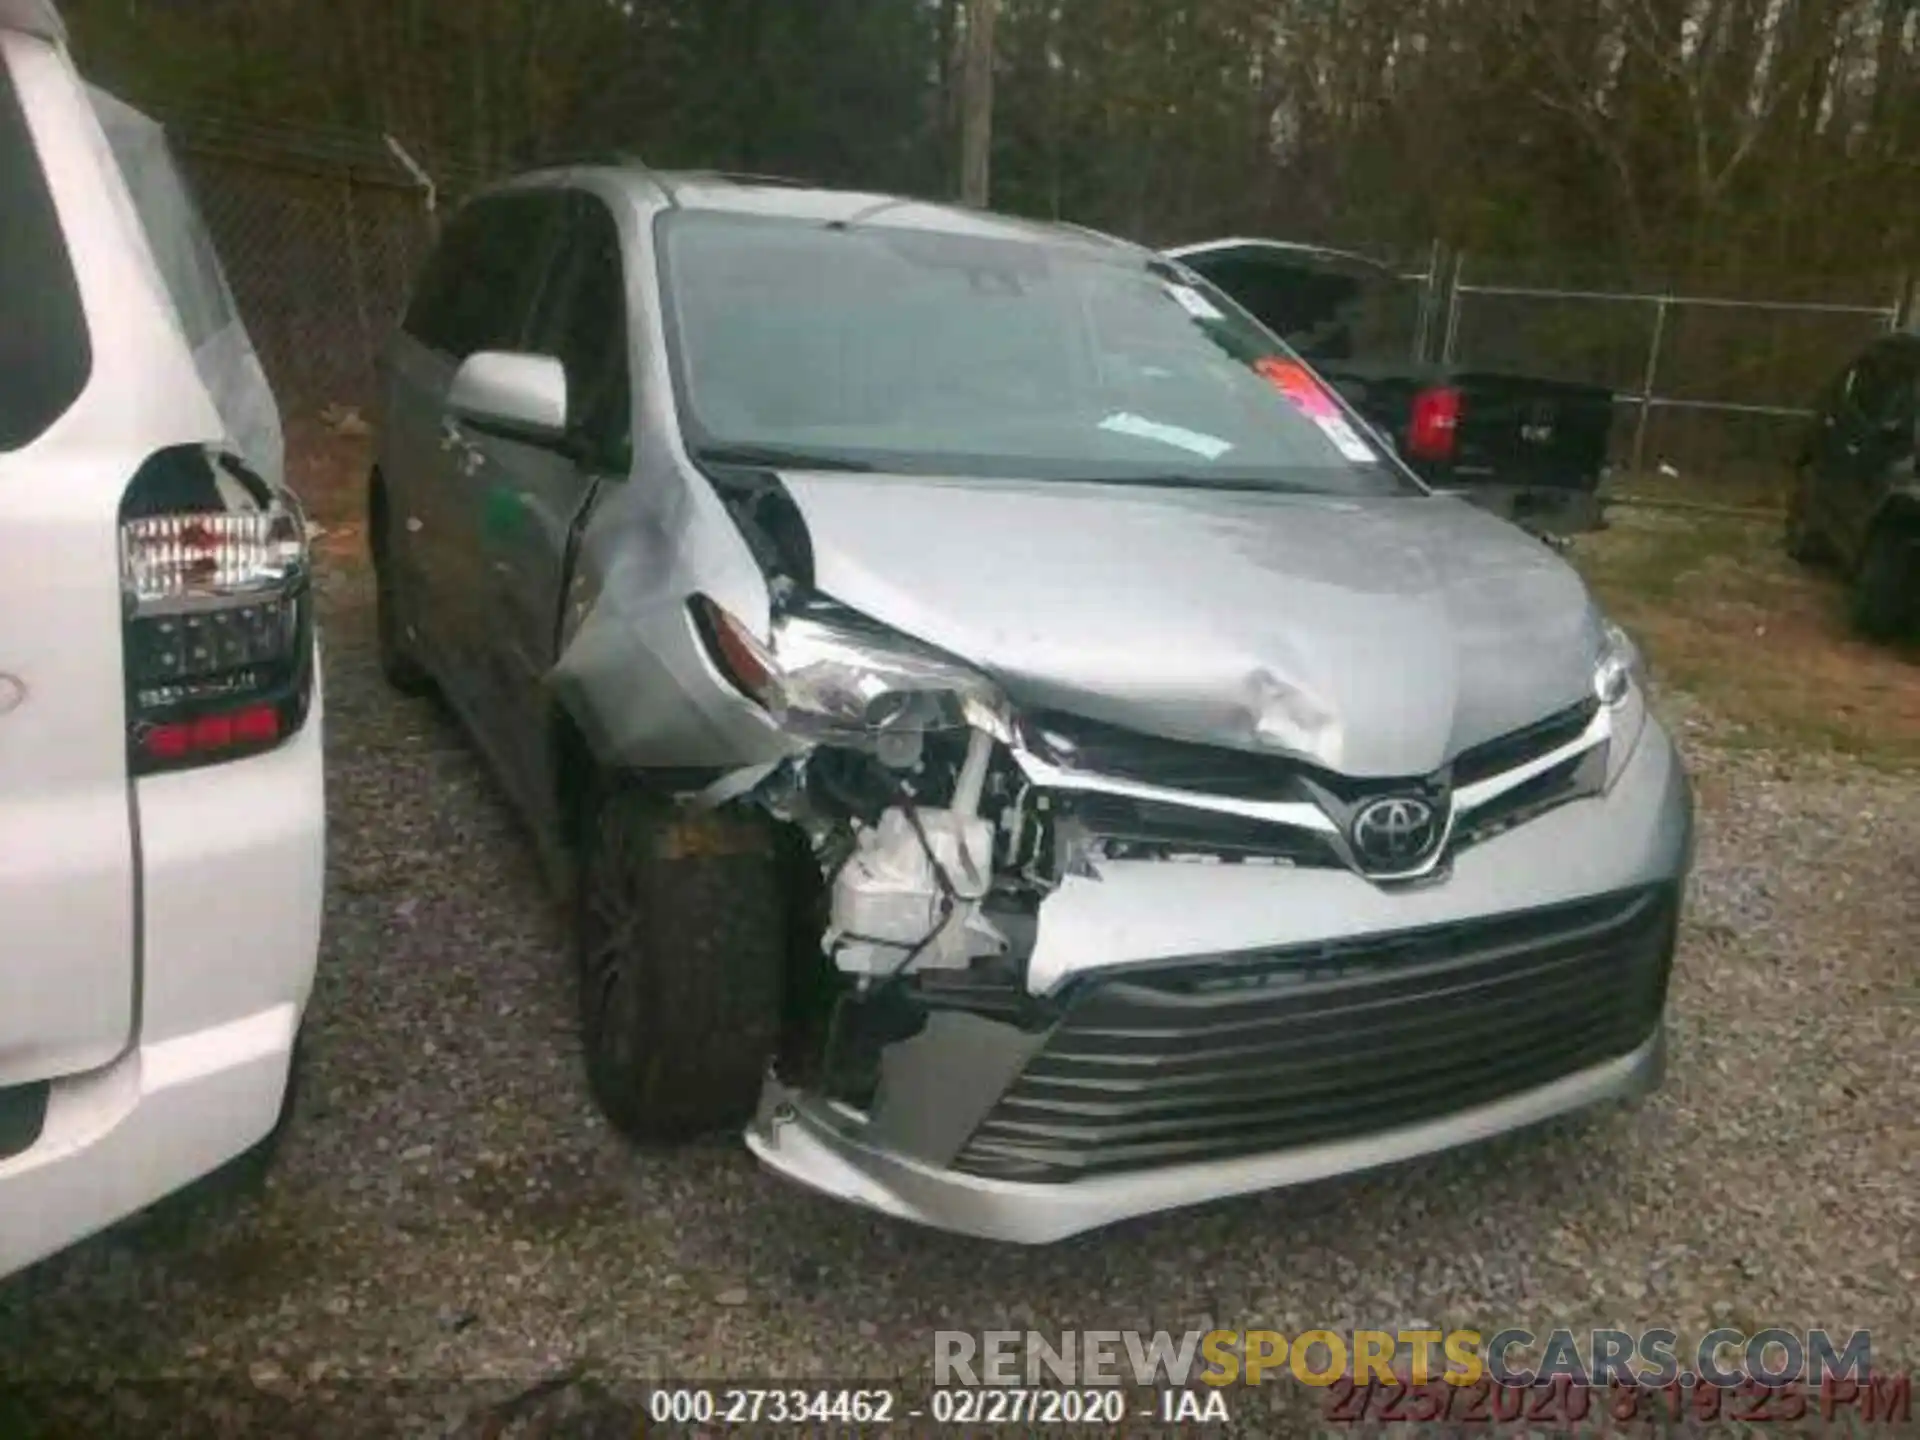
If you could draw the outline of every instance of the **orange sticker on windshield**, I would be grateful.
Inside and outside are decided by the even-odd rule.
[[[1357,463],[1377,463],[1380,458],[1350,424],[1325,386],[1307,367],[1297,361],[1278,356],[1266,356],[1254,361],[1253,369],[1276,387],[1295,408],[1312,421],[1347,460]]]
[[[1338,408],[1324,387],[1303,364],[1278,356],[1265,356],[1254,362],[1253,368],[1276,387],[1303,413],[1316,420],[1339,417]]]

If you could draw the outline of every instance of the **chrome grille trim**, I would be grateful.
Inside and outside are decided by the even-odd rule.
[[[1030,783],[1042,789],[1059,792],[1106,795],[1152,805],[1174,807],[1297,830],[1310,837],[1333,842],[1335,853],[1346,849],[1342,827],[1328,811],[1329,800],[1258,800],[1160,785],[1137,779],[1074,769],[1052,762],[1022,742],[1013,748],[1014,759]],[[1611,743],[1613,731],[1611,710],[1588,701],[1575,709],[1591,715],[1582,731],[1572,740],[1509,768],[1453,789],[1447,799],[1446,836],[1427,861],[1407,873],[1373,878],[1388,883],[1422,880],[1440,871],[1455,848],[1454,835],[1471,831],[1475,814],[1536,779]],[[1586,794],[1586,790],[1571,791],[1531,810],[1526,819]],[[1563,723],[1573,712],[1562,712],[1514,734],[1521,736]],[[1299,786],[1301,793],[1312,796],[1319,789],[1303,765]],[[1503,736],[1474,749],[1488,751],[1511,741]],[[1394,787],[1394,781],[1379,782],[1382,794]],[[1343,778],[1344,785],[1365,783]]]

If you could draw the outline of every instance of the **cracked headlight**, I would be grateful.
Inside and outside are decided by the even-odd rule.
[[[999,686],[972,667],[833,602],[815,601],[775,616],[768,640],[759,639],[744,623],[705,596],[689,602],[696,626],[716,667],[743,693],[762,706],[781,728],[804,739],[842,743],[974,727],[1007,741],[1011,734],[1007,701]]]
[[[1645,690],[1645,664],[1638,646],[1622,628],[1608,620],[1602,624],[1602,640],[1593,675],[1594,694],[1612,714],[1606,786],[1609,790],[1628,764],[1644,730],[1647,716]]]

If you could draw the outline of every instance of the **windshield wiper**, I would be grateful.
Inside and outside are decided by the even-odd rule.
[[[856,472],[872,472],[876,467],[870,463],[829,453],[798,448],[748,444],[718,444],[695,448],[692,453],[696,460],[718,465],[737,466],[755,466],[801,470]]]

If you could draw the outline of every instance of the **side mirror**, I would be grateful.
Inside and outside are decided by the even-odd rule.
[[[468,357],[456,372],[448,396],[448,409],[483,433],[556,449],[569,444],[567,378],[561,361],[550,356],[482,350]]]

